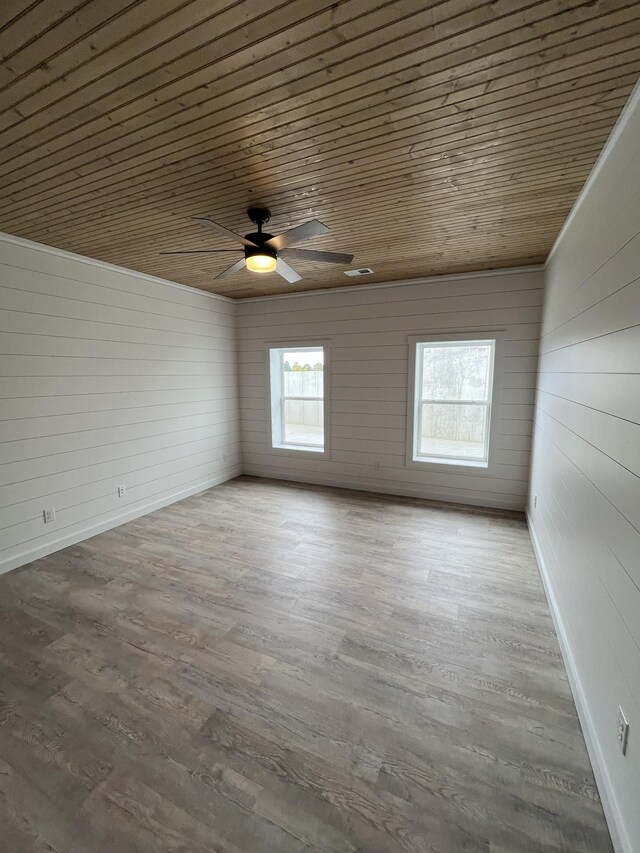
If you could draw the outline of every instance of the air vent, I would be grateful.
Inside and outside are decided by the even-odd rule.
[[[373,274],[373,270],[370,268],[360,268],[346,271],[344,274],[351,277],[356,276],[360,276],[369,275]]]

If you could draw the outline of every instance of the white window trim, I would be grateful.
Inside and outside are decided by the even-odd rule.
[[[292,455],[318,459],[325,459],[330,458],[330,351],[328,342],[324,340],[316,340],[310,341],[306,339],[302,342],[290,341],[281,342],[279,341],[267,342],[265,351],[267,400],[267,414],[269,427],[267,452],[278,455]],[[324,350],[323,403],[323,411],[324,447],[300,444],[296,445],[279,443],[282,436],[281,425],[278,429],[278,437],[279,441],[274,443],[274,424],[273,395],[271,383],[272,374],[271,365],[271,350],[280,350],[311,351],[320,349]],[[280,415],[279,425],[281,424],[283,415],[282,411],[283,399],[279,388],[278,392]],[[281,371],[277,374],[280,380]],[[321,399],[319,398],[304,398],[308,399]]]
[[[406,466],[418,470],[445,473],[459,473],[463,470],[467,473],[475,473],[485,475],[492,475],[496,467],[495,456],[495,441],[497,436],[499,419],[500,395],[502,384],[502,369],[504,330],[485,329],[462,332],[435,334],[412,335],[407,338],[408,346],[408,377],[406,421],[407,425],[406,450]],[[490,400],[490,416],[487,441],[488,453],[488,461],[464,460],[456,460],[444,456],[441,461],[435,457],[415,458],[414,445],[419,415],[416,403],[416,384],[417,378],[416,363],[417,343],[432,343],[476,341],[482,340],[495,340],[492,388]]]

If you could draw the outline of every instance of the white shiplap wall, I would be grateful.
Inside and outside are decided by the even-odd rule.
[[[529,518],[534,541],[564,649],[576,699],[617,850],[640,852],[640,525],[640,88],[636,90],[550,255],[547,268],[536,409]],[[631,725],[628,754],[623,758],[616,737],[617,706],[621,705]]]
[[[228,300],[0,234],[0,571],[9,569],[130,518],[237,475],[241,471],[235,345],[235,305]],[[57,520],[44,525],[42,510],[54,506]],[[126,484],[127,494],[118,499],[118,484]]]
[[[445,277],[392,286],[365,286],[300,295],[241,301],[238,307],[238,334],[244,473],[446,500],[521,509],[526,503],[543,272],[533,270]],[[505,331],[502,383],[499,393],[499,421],[491,452],[492,473],[467,467],[454,472],[406,467],[408,335],[468,332],[470,338],[496,329]],[[266,365],[266,344],[313,343],[327,341],[330,351],[330,454],[322,459],[270,449],[268,393]]]

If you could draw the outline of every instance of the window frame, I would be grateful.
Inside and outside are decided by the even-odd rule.
[[[306,456],[310,458],[327,458],[329,454],[330,425],[329,408],[329,377],[330,355],[327,341],[315,341],[311,343],[307,339],[303,342],[266,342],[266,375],[268,392],[267,403],[269,428],[268,441],[268,452],[281,455],[291,454]],[[294,350],[300,352],[324,350],[323,398],[312,397],[300,398],[284,397],[282,390],[283,362],[283,353],[288,350]],[[301,399],[323,401],[323,446],[307,444],[292,444],[283,442],[284,407],[286,399]],[[277,353],[278,364],[277,387],[274,391],[273,374],[273,353]]]
[[[407,424],[406,467],[444,473],[451,472],[460,473],[461,469],[469,469],[468,473],[491,474],[495,466],[495,439],[499,417],[499,408],[502,368],[502,355],[504,336],[504,330],[491,329],[452,333],[413,335],[408,337],[408,369]],[[489,410],[486,437],[486,460],[465,459],[433,454],[427,456],[416,454],[423,402],[422,390],[417,386],[422,372],[418,368],[419,344],[443,344],[450,343],[462,345],[493,340],[493,371],[491,379],[491,390],[486,403],[481,400],[479,404],[486,405]],[[473,404],[477,401],[453,401],[456,405]]]

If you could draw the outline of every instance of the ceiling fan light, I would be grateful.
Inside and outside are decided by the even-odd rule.
[[[247,269],[253,272],[266,273],[275,271],[277,263],[276,258],[271,255],[258,253],[250,255],[246,259],[246,265]]]

